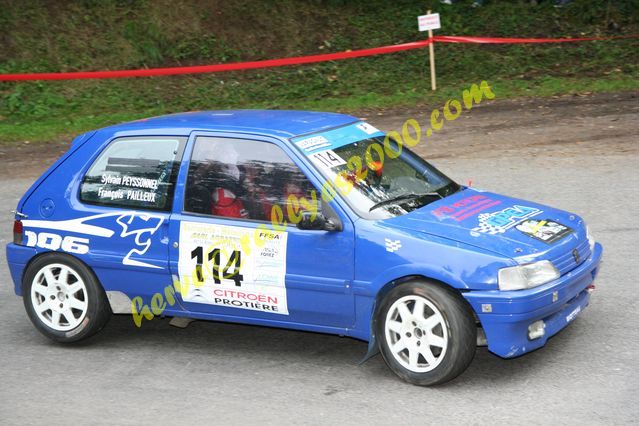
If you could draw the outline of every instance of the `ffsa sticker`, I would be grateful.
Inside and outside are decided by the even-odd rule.
[[[182,221],[180,225],[180,237],[178,267],[183,300],[187,302],[200,303],[288,315],[285,283],[286,263],[287,233],[265,229],[255,229],[204,223]]]

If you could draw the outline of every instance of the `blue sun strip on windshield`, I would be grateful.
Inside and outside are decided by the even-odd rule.
[[[385,134],[368,123],[362,122],[352,124],[322,132],[291,138],[291,140],[306,156],[319,152],[327,150],[333,150],[346,145],[366,139],[377,137],[384,137]]]

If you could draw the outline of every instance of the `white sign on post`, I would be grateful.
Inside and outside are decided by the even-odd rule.
[[[441,29],[439,13],[430,14],[431,10],[428,10],[426,15],[418,16],[418,23],[419,31],[428,31],[429,42],[429,56],[431,80],[431,87],[433,91],[436,90],[435,56],[434,55],[434,42],[432,29]]]
[[[435,14],[430,14],[418,16],[418,23],[419,31],[425,31],[437,29],[441,29],[439,13],[433,13]]]

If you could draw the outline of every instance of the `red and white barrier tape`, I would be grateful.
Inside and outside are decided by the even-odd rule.
[[[625,36],[593,37],[567,38],[511,38],[489,37],[455,36],[437,36],[433,37],[436,42],[455,43],[491,44],[519,44],[550,43],[576,42],[587,41],[622,39],[639,38],[639,35],[629,35]]]
[[[431,40],[422,41],[358,50],[324,54],[245,62],[197,66],[162,68],[127,70],[55,73],[5,74],[0,74],[0,81],[49,80],[89,79],[162,76],[171,75],[220,72],[275,67],[331,61],[360,57],[384,54],[413,49],[421,48],[430,45]]]
[[[333,53],[256,61],[196,66],[143,69],[127,70],[75,72],[53,73],[30,73],[0,74],[0,81],[64,80],[83,79],[98,79],[159,76],[219,72],[266,68],[322,62],[385,54],[427,47],[431,42],[458,43],[504,44],[537,43],[552,43],[620,39],[639,38],[639,34],[626,36],[600,37],[565,38],[500,38],[456,36],[436,36],[431,39],[395,45]]]

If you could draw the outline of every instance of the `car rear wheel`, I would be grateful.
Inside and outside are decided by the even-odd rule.
[[[28,267],[23,280],[23,296],[26,312],[38,330],[46,336],[58,342],[75,342],[91,336],[103,328],[111,316],[110,308],[105,292],[89,268],[78,260],[72,257],[56,253],[39,257]]]
[[[453,291],[434,283],[420,281],[401,284],[390,291],[381,304],[376,321],[376,334],[383,357],[388,366],[401,378],[413,384],[425,386],[444,383],[456,377],[466,369],[474,357],[476,346],[477,332],[471,308]]]

